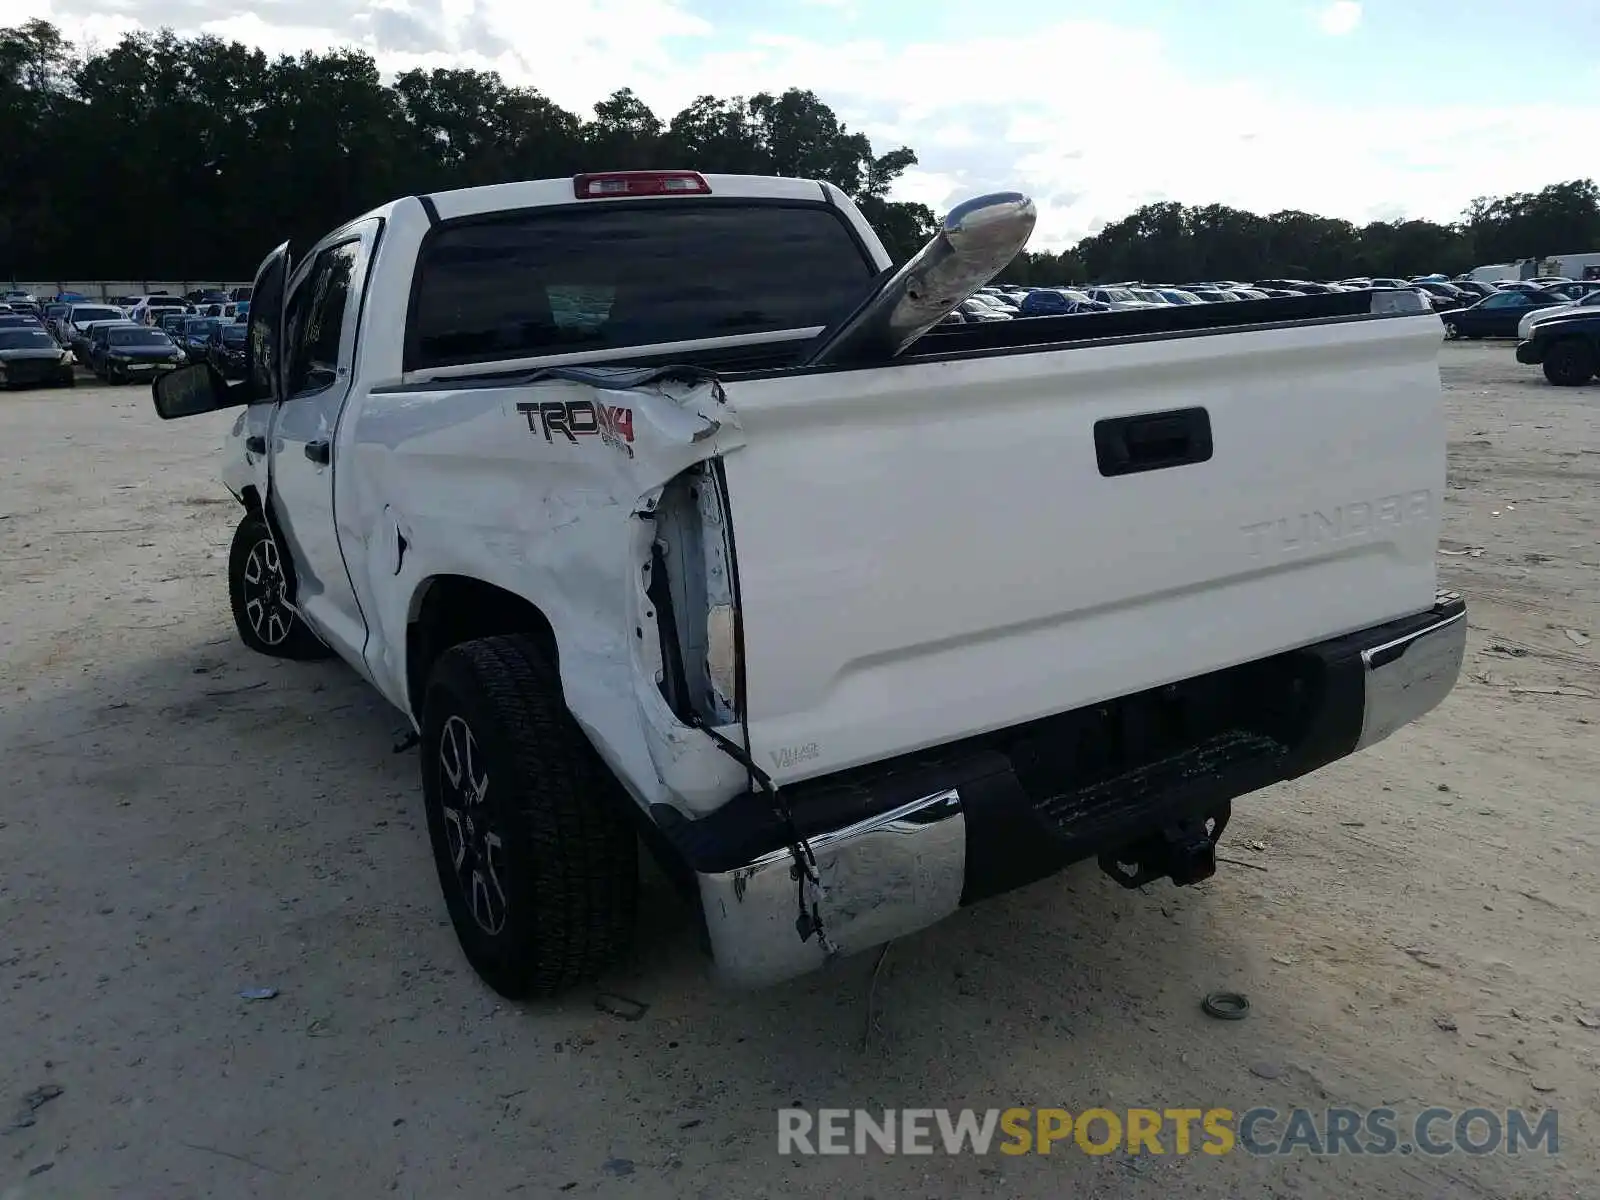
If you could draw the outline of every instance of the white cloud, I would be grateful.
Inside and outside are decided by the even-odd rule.
[[[1318,25],[1324,33],[1334,36],[1342,36],[1352,33],[1359,25],[1363,15],[1361,3],[1357,0],[1334,0],[1318,13]]]
[[[202,0],[126,0],[118,18],[221,34],[286,52],[358,44],[372,51],[385,71],[455,65],[498,70],[508,81],[535,87],[577,112],[626,85],[665,117],[706,92],[729,96],[797,86],[813,89],[882,151],[904,144],[918,150],[922,162],[902,179],[894,194],[941,209],[980,191],[1019,188],[1034,195],[1042,210],[1036,247],[1067,244],[1154,199],[1231,204],[1261,212],[1295,208],[1361,221],[1405,215],[1452,220],[1474,196],[1537,188],[1555,180],[1573,145],[1600,143],[1600,107],[1541,107],[1468,94],[1438,103],[1419,90],[1412,105],[1365,108],[1311,101],[1244,78],[1190,77],[1156,31],[1094,20],[1066,20],[1012,36],[876,41],[836,29],[826,44],[776,29],[764,36],[732,42],[676,0],[563,0],[559,18],[528,0]],[[388,22],[372,19],[380,7],[409,14],[435,50],[400,49],[377,40]],[[19,0],[42,15],[79,14],[61,24],[76,38],[97,0]],[[172,11],[185,3],[199,16],[189,29]]]

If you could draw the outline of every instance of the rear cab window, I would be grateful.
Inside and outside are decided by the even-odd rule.
[[[879,272],[838,209],[823,203],[675,200],[621,201],[539,208],[444,223],[429,235],[419,257],[408,323],[404,369],[411,370],[559,355],[613,352],[629,348],[821,327],[846,316]]]

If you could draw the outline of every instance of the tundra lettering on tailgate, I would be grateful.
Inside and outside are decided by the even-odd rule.
[[[564,436],[568,442],[575,444],[581,436],[598,436],[603,443],[622,450],[632,458],[633,416],[631,408],[599,404],[586,400],[569,401],[519,402],[515,408],[525,416],[530,433],[542,433],[547,442],[553,442],[557,434]]]
[[[1426,519],[1432,511],[1432,495],[1427,489],[1338,505],[1325,511],[1304,512],[1241,526],[1251,556],[1292,554],[1314,547],[1381,535],[1386,528]]]

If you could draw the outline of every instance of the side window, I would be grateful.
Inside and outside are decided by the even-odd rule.
[[[324,250],[319,254],[308,275],[291,298],[287,312],[288,366],[285,392],[289,397],[321,390],[332,385],[336,379],[344,319],[350,296],[350,284],[360,245],[359,241],[350,241]]]

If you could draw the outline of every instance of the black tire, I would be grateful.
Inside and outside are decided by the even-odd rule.
[[[1458,325],[1452,321],[1447,320],[1443,322],[1445,339],[1457,339],[1462,336]]]
[[[1590,381],[1596,374],[1596,357],[1590,346],[1582,341],[1571,339],[1557,342],[1549,348],[1544,357],[1543,372],[1550,383],[1557,386],[1580,386]]]
[[[285,581],[277,548],[261,516],[251,513],[240,520],[230,548],[228,572],[230,604],[240,638],[248,648],[269,656],[295,660],[315,660],[329,658],[333,652],[316,637],[284,600]]]
[[[426,689],[421,724],[421,766],[430,839],[447,908],[462,950],[475,971],[493,990],[510,999],[552,995],[594,978],[628,951],[634,930],[638,893],[637,839],[621,805],[631,803],[564,705],[557,673],[530,639],[519,637],[491,637],[456,645],[439,658]]]

